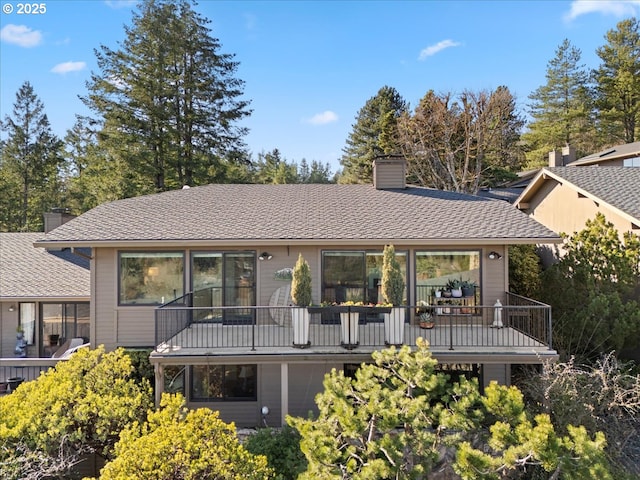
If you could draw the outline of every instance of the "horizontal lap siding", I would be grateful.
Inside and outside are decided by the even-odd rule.
[[[119,346],[154,346],[155,329],[154,307],[119,307],[117,287],[118,282],[117,249],[98,248],[95,253],[96,277],[96,332],[94,345],[105,345],[106,350],[112,350]]]
[[[289,415],[307,418],[310,410],[317,416],[318,411],[315,401],[315,396],[320,392],[324,391],[323,382],[325,374],[330,372],[332,368],[342,369],[343,365],[338,363],[332,364],[289,364]]]

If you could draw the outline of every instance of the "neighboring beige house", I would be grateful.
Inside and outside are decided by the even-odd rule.
[[[551,307],[508,293],[508,245],[560,242],[559,236],[504,201],[404,185],[404,162],[387,158],[374,163],[374,185],[250,185],[216,184],[121,200],[99,206],[43,236],[35,245],[48,248],[91,248],[91,345],[154,348],[150,359],[155,367],[157,396],[163,391],[182,391],[190,406],[207,406],[220,411],[223,419],[239,426],[256,426],[265,420],[271,425],[281,425],[286,414],[304,415],[315,409],[314,396],[322,390],[323,376],[333,368],[351,372],[388,343],[414,345],[417,337],[426,337],[442,368],[478,376],[483,385],[494,379],[509,384],[512,365],[538,364],[558,356],[551,346]],[[312,269],[314,303],[354,301],[376,303],[382,300],[379,289],[384,245],[393,243],[406,280],[406,319],[392,335],[385,315],[374,309],[343,316],[334,308],[313,309],[304,341],[294,332],[288,282],[281,279],[302,253]],[[453,278],[477,282],[477,288],[462,298],[436,298],[436,292]],[[428,311],[436,321],[434,329],[421,329],[419,313]]]
[[[604,150],[581,158],[578,160],[566,162],[566,166],[590,166],[594,165],[605,166],[636,167],[640,167],[640,142],[635,142],[627,144],[617,145]]]
[[[44,233],[0,233],[0,384],[13,377],[32,379],[36,377],[40,371],[54,365],[55,361],[42,362],[34,359],[47,358],[66,349],[72,339],[82,339],[83,343],[90,342],[90,291],[89,250],[84,249],[73,253],[68,249],[52,251],[34,247],[34,242],[43,238]],[[22,347],[16,351],[18,326],[24,333]],[[51,214],[49,219],[59,226],[62,216]]]
[[[621,235],[625,232],[640,234],[640,169],[620,166],[597,166],[543,168],[534,178],[515,202],[516,207],[528,214],[532,218],[556,232],[571,234],[585,228],[586,221],[594,219],[597,213],[602,213],[615,227]]]

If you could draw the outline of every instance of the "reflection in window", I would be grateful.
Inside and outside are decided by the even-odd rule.
[[[323,252],[322,263],[322,301],[339,303],[347,301],[370,303],[374,304],[383,302],[380,283],[382,278],[383,251],[344,251],[342,252]],[[396,257],[399,263],[406,285],[406,272],[407,258],[406,253],[396,251]]]
[[[416,301],[429,301],[434,289],[443,287],[451,280],[468,280],[480,285],[480,251],[417,251],[416,256]]]
[[[122,252],[120,258],[119,303],[127,305],[136,304],[156,304],[165,303],[183,295],[184,291],[184,254],[179,252]]]
[[[185,395],[185,366],[175,365],[164,365],[164,392],[173,394],[178,393]]]
[[[42,339],[43,355],[49,356],[55,352],[59,346],[67,340],[74,338],[83,338],[87,343],[90,339],[90,314],[89,303],[46,303],[41,305],[42,333]]]
[[[252,400],[256,400],[257,370],[257,365],[193,365],[191,369],[191,400],[196,401]]]

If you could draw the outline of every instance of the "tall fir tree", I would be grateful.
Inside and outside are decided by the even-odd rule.
[[[575,146],[578,156],[592,153],[597,147],[593,117],[593,105],[588,72],[581,62],[581,51],[566,39],[557,49],[555,56],[547,65],[546,84],[539,87],[530,96],[529,112],[533,120],[528,126],[528,131],[522,136],[528,146],[527,160],[529,168],[545,165],[548,152],[568,145]]]
[[[399,149],[396,139],[395,130],[398,118],[408,109],[408,105],[398,92],[393,87],[385,86],[379,90],[375,96],[371,97],[359,111],[346,142],[340,162],[343,168],[339,183],[372,183],[372,163],[375,158],[382,155],[399,153]]]
[[[3,188],[0,213],[0,231],[40,231],[43,226],[43,214],[52,208],[60,205],[62,187],[59,172],[63,162],[61,151],[62,143],[53,133],[42,102],[29,82],[25,82],[18,91],[11,116],[7,115],[0,125],[7,134],[7,138],[2,142],[0,166],[0,184]]]
[[[110,156],[98,139],[98,134],[96,122],[87,117],[77,116],[73,127],[67,131],[64,141],[64,154],[66,161],[65,180],[65,206],[69,207],[74,214],[80,214],[102,203],[122,198],[127,187],[126,169],[122,164],[122,160]]]
[[[234,76],[238,67],[231,54],[220,53],[221,44],[208,27],[209,21],[197,13],[188,0],[144,0],[133,17],[132,26],[125,28],[125,39],[117,51],[103,45],[96,53],[99,72],[93,73],[88,84],[89,94],[82,99],[104,122],[100,137],[110,155],[124,161],[130,171],[129,191],[123,193],[127,196],[171,189],[184,185],[195,185],[224,180],[227,163],[243,158],[245,128],[237,124],[250,113],[247,100],[242,99],[244,82]]]
[[[601,132],[601,142],[605,145],[613,145],[621,143],[631,143],[640,137],[640,23],[635,17],[619,22],[615,30],[610,30],[606,35],[607,43],[595,51],[603,62],[593,73],[596,89],[596,103],[599,115],[599,125]]]

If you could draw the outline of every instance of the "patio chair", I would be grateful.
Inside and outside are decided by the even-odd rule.
[[[90,345],[82,338],[73,338],[67,340],[53,353],[52,358],[66,358],[76,351],[80,348]]]

